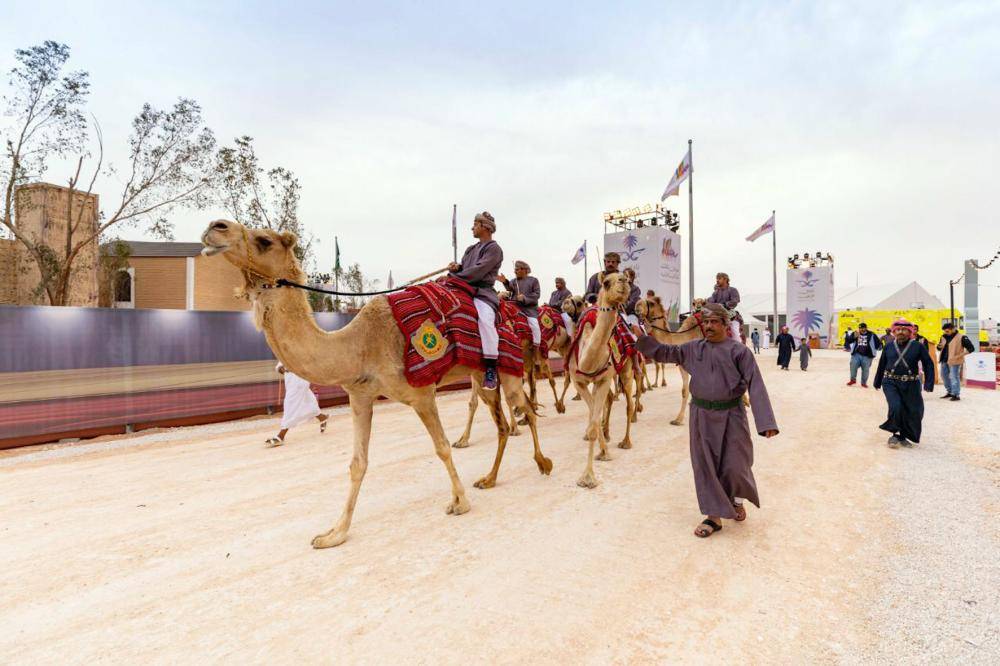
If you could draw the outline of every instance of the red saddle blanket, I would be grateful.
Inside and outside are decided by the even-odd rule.
[[[616,323],[609,342],[611,360],[616,372],[620,372],[627,360],[638,355],[633,336],[622,316],[616,312]],[[578,358],[580,337],[586,325],[596,326],[598,311],[597,307],[590,307],[582,313],[578,322],[575,334],[570,347],[570,353]]]
[[[506,300],[502,300],[500,306],[500,326],[510,326],[519,342],[531,341],[531,330],[526,317],[514,301]]]
[[[562,318],[562,313],[551,306],[544,305],[539,308],[539,321],[542,341],[541,346],[542,358],[547,358],[549,349],[561,330],[565,332],[565,324]]]
[[[462,365],[473,370],[484,371],[481,340],[478,329],[478,318],[473,299],[474,289],[466,283],[452,278],[445,278],[439,281],[414,285],[387,297],[394,318],[400,331],[407,342],[404,353],[404,375],[411,386],[424,386],[436,384],[456,365]],[[499,322],[498,328],[500,340],[499,346],[498,371],[506,374],[521,376],[523,369],[523,359],[519,342],[513,327]]]

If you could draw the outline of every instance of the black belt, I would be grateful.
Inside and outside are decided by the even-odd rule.
[[[892,373],[887,372],[885,376],[888,379],[905,382],[910,381],[919,381],[920,377],[916,375],[899,375]]]
[[[727,401],[715,401],[705,400],[692,396],[691,401],[692,404],[701,408],[716,411],[724,411],[742,405],[742,397]]]

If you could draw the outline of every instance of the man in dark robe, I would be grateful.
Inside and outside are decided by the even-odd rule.
[[[678,345],[663,345],[634,326],[633,331],[638,337],[637,348],[648,360],[679,364],[690,374],[691,403],[689,417],[690,451],[699,509],[707,517],[695,530],[695,536],[707,537],[722,529],[721,518],[745,520],[746,512],[742,502],[743,497],[760,507],[756,484],[751,468],[753,460],[753,442],[745,408],[742,401],[743,393],[748,393],[758,434],[770,438],[779,433],[766,389],[752,352],[743,344],[727,336],[728,311],[719,304],[708,304],[701,312],[705,338]]]
[[[638,325],[639,321],[634,308],[641,298],[641,289],[635,284],[636,276],[635,270],[631,268],[627,268],[622,272],[628,278],[630,286],[630,292],[628,297],[624,306],[626,321],[631,325]]]
[[[721,272],[717,274],[715,288],[712,294],[706,300],[707,303],[714,304],[720,304],[729,310],[730,314],[730,327],[735,338],[740,339],[742,334],[742,317],[735,311],[740,301],[740,295],[737,289],[731,286],[728,274]]]
[[[496,313],[499,307],[499,300],[494,286],[503,257],[502,248],[491,238],[496,230],[495,220],[490,213],[485,211],[475,216],[471,234],[479,241],[468,247],[464,253],[461,262],[453,262],[448,266],[450,276],[464,281],[477,289],[473,299],[478,315],[478,326],[481,339],[485,370],[482,388],[495,391],[498,385],[497,360],[499,353],[499,336],[495,323]]]
[[[618,267],[620,263],[620,255],[616,252],[607,252],[604,257],[604,271],[596,273],[590,277],[585,295],[585,301],[591,303],[591,295],[593,298],[595,304],[605,275],[618,272]]]
[[[565,278],[560,277],[555,278],[555,285],[556,289],[550,294],[548,305],[560,312],[564,300],[573,294],[566,288]]]
[[[792,356],[792,352],[796,350],[794,337],[789,334],[787,326],[782,326],[781,331],[775,340],[778,348],[778,354],[777,365],[787,372]]]
[[[905,320],[897,320],[893,326],[894,338],[885,348],[879,360],[873,385],[876,390],[882,389],[888,404],[888,419],[878,427],[891,433],[887,443],[890,448],[897,448],[901,445],[908,447],[920,441],[924,405],[921,393],[921,379],[918,364],[923,371],[923,387],[926,392],[932,393],[935,380],[935,366],[926,347],[913,339],[913,324]]]
[[[498,278],[510,294],[510,298],[516,303],[520,312],[526,316],[531,331],[533,344],[537,347],[541,344],[541,331],[538,319],[539,314],[538,305],[540,294],[540,285],[537,278],[530,276],[530,265],[519,259],[515,264],[515,279],[509,280],[501,273]]]

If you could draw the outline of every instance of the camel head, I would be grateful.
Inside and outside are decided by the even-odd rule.
[[[706,299],[702,298],[695,298],[692,302],[692,312],[696,312],[702,309],[706,303]]]
[[[245,280],[244,291],[250,293],[258,287],[281,278],[296,282],[304,281],[304,274],[294,253],[297,240],[296,235],[290,232],[280,232],[268,229],[249,229],[239,223],[225,220],[215,220],[209,224],[201,239],[204,246],[202,254],[209,256],[220,254],[228,261],[242,271]]]
[[[561,307],[562,311],[570,316],[575,321],[585,308],[585,303],[583,297],[574,295],[571,295],[563,300]]]
[[[598,304],[604,307],[616,307],[625,303],[628,299],[631,287],[628,278],[622,273],[617,272],[603,275],[601,288],[598,298]]]

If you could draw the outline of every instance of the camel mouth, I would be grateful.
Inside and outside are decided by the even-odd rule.
[[[213,245],[205,244],[205,247],[201,251],[202,256],[212,256],[220,253],[228,249],[229,245]]]

